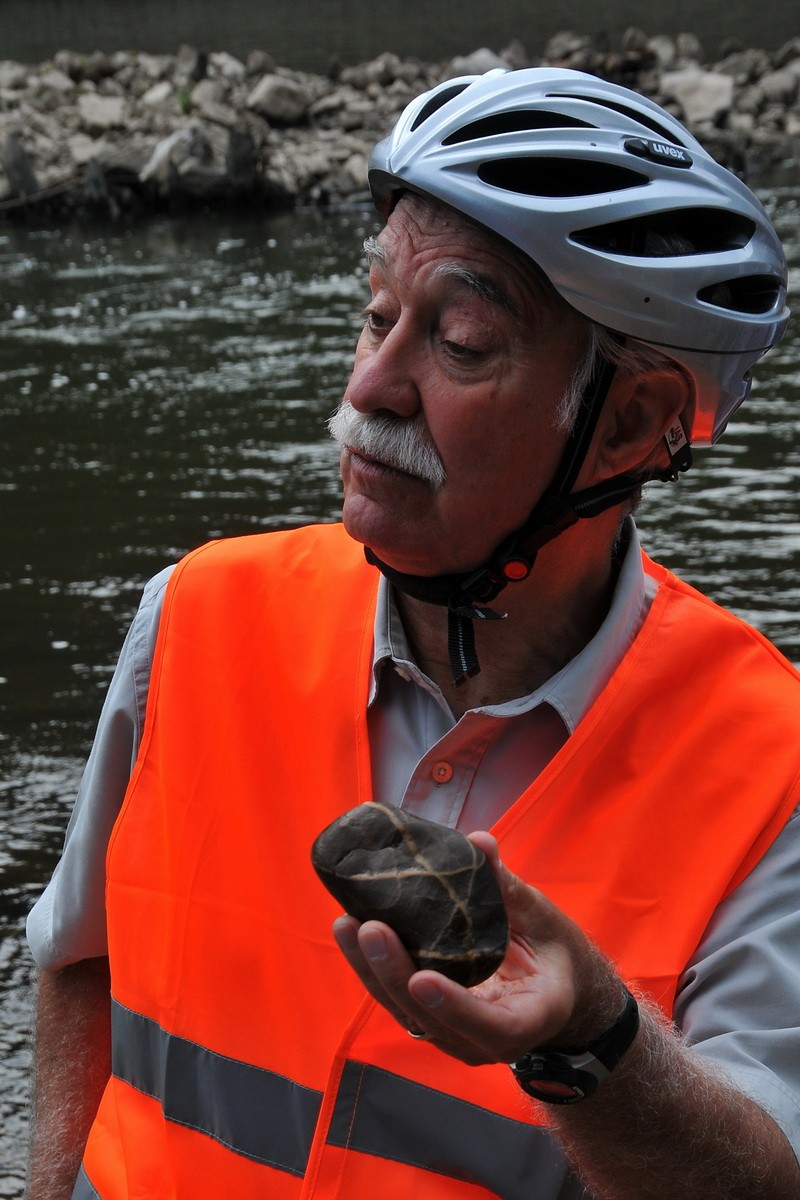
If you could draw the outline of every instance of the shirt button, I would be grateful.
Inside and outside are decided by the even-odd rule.
[[[433,767],[431,773],[433,779],[436,784],[443,784],[449,782],[453,774],[453,769],[450,763],[443,761],[439,761]]]

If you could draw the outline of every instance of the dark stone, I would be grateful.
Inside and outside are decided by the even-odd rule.
[[[15,197],[32,197],[39,191],[39,187],[32,160],[16,131],[12,131],[7,136],[4,144],[0,145],[0,169],[5,173],[10,196]]]
[[[342,815],[319,835],[312,848],[312,862],[323,883],[349,914],[361,921],[377,918],[394,929],[418,967],[437,970],[469,988],[492,974],[504,958],[508,942],[508,923],[497,880],[484,855],[461,833],[387,805],[368,802]]]

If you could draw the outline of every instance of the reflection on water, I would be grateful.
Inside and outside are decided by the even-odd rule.
[[[4,569],[0,591],[1,778],[0,923],[0,1198],[21,1196],[28,1063],[26,993],[29,964],[22,940],[23,917],[57,858],[66,817],[112,663],[144,579],[187,549],[211,537],[333,518],[339,505],[336,457],[323,429],[347,376],[365,284],[359,245],[373,224],[368,212],[327,215],[299,213],[268,220],[201,219],[156,223],[131,230],[0,230],[0,261],[5,285],[0,300],[0,493]],[[797,323],[760,378],[757,394],[718,450],[698,453],[698,466],[674,489],[654,488],[639,513],[646,543],[653,554],[763,629],[795,661],[800,661],[799,338]],[[798,189],[775,187],[765,194],[798,270]]]

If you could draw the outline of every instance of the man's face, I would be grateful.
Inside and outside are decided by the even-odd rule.
[[[400,201],[376,243],[370,270],[371,296],[343,404],[368,419],[387,418],[392,430],[426,446],[439,467],[439,478],[381,448],[384,442],[359,442],[357,432],[341,434],[341,468],[344,487],[343,521],[348,532],[396,569],[421,575],[465,571],[480,564],[506,534],[523,522],[554,474],[566,436],[556,428],[556,410],[583,350],[581,322],[567,306],[549,296],[511,249],[443,208],[406,196]]]

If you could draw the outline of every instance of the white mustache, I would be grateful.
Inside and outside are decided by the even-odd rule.
[[[358,412],[345,398],[327,424],[331,436],[340,449],[347,449],[373,457],[388,466],[423,480],[438,491],[446,482],[446,472],[441,459],[420,416],[410,418],[394,417],[383,414],[365,414]]]

